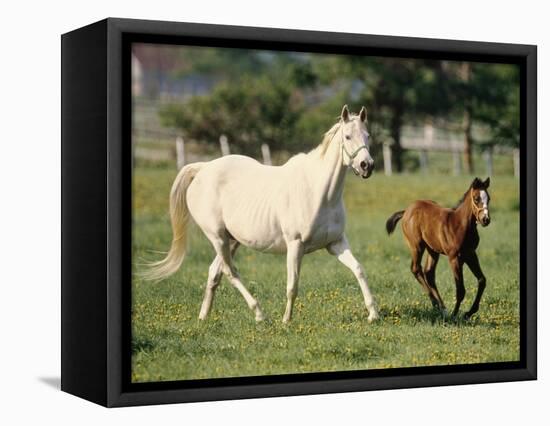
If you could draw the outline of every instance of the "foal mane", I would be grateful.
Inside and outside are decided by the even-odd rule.
[[[470,191],[472,187],[471,184],[470,186],[457,203],[453,208],[453,210],[455,210],[463,203]]]

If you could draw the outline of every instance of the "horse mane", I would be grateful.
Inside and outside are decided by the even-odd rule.
[[[312,151],[319,152],[321,159],[325,154],[329,146],[337,132],[340,129],[341,125],[341,121],[339,121],[333,125],[324,135],[322,142]]]
[[[340,130],[342,122],[339,118],[338,121],[324,134],[322,142],[316,147],[307,153],[307,155],[314,154],[318,154],[322,159],[327,151],[336,134]],[[299,153],[290,158],[290,160],[301,157],[304,153]],[[350,114],[350,121],[360,116],[355,114]]]
[[[341,128],[342,122],[339,118],[338,121],[325,133],[321,144],[315,148],[310,152],[315,152],[319,153],[320,157],[323,158],[328,148],[337,132]],[[360,117],[356,114],[351,114],[349,119],[352,120]]]
[[[455,210],[463,203],[470,191],[472,187],[471,185],[470,185],[467,190],[460,199],[457,203],[452,209]]]

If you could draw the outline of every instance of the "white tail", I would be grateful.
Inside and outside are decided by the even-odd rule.
[[[203,164],[204,163],[193,163],[182,168],[178,174],[172,186],[170,196],[170,214],[173,236],[172,243],[169,251],[164,259],[156,262],[150,263],[147,270],[141,273],[142,277],[148,280],[161,280],[174,273],[178,270],[182,263],[186,253],[187,247],[187,227],[189,219],[189,213],[186,198],[187,189]]]

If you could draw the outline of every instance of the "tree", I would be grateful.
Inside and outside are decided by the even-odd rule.
[[[358,103],[368,105],[370,115],[378,125],[387,129],[391,142],[392,156],[397,171],[403,171],[403,149],[401,143],[401,133],[404,122],[407,118],[416,118],[431,114],[444,113],[450,109],[446,96],[441,92],[448,90],[444,83],[443,72],[440,61],[433,61],[418,59],[349,56],[341,59],[340,74],[349,75],[363,83]]]
[[[512,65],[478,63],[472,62],[449,62],[445,67],[450,89],[448,93],[449,102],[454,105],[454,115],[462,117],[464,136],[464,161],[467,170],[471,175],[474,171],[472,157],[473,146],[480,146],[483,142],[474,138],[473,127],[476,123],[487,126],[491,131],[490,140],[485,142],[490,146],[499,145],[519,146],[519,67]]]
[[[515,65],[491,64],[474,64],[473,69],[472,90],[473,118],[486,125],[491,129],[492,139],[488,144],[492,145],[504,145],[519,147],[520,139],[520,77],[519,66]]]
[[[294,136],[296,123],[302,110],[301,102],[294,96],[292,88],[282,82],[274,81],[266,76],[258,78],[244,77],[240,84],[221,83],[208,96],[195,96],[184,104],[169,104],[160,111],[161,122],[165,125],[181,129],[186,137],[204,142],[217,144],[221,134],[225,134],[234,148],[239,152],[255,156],[259,155],[261,143],[268,143],[272,149],[283,149]]]

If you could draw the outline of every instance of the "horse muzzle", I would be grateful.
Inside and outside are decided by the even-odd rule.
[[[374,169],[374,162],[372,161],[367,161],[369,162],[362,161],[360,165],[362,171],[360,174],[363,179],[367,179],[371,176]]]
[[[484,227],[488,226],[490,223],[490,217],[486,216],[480,220],[480,224]]]

